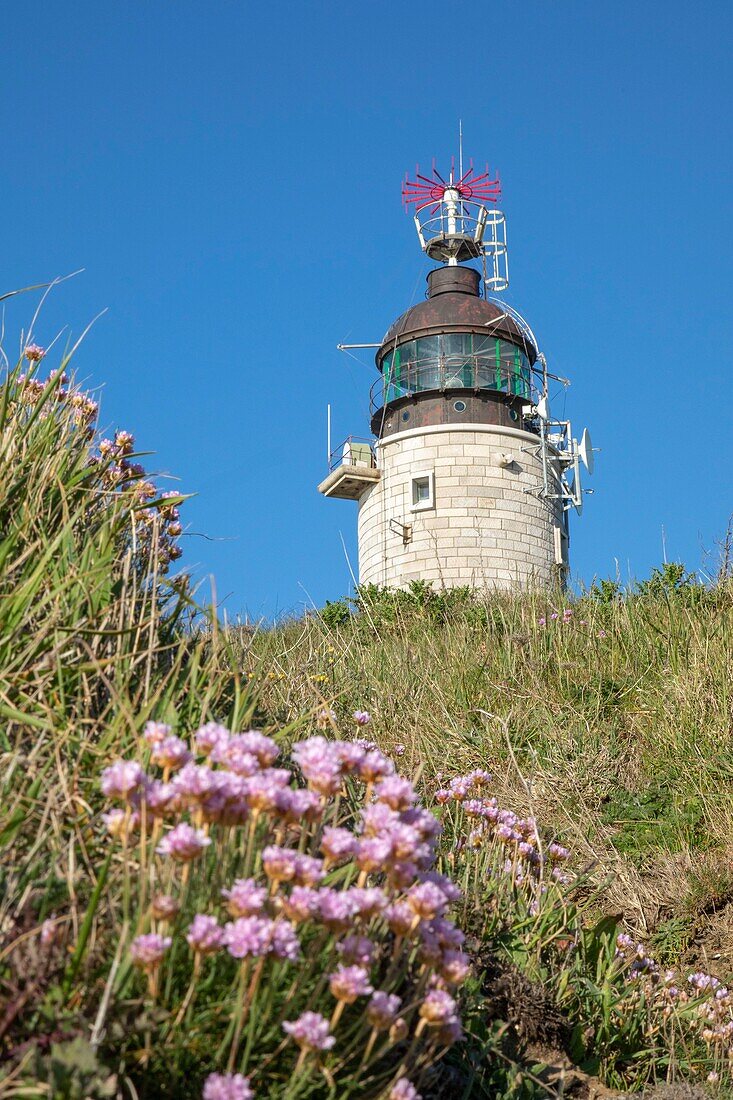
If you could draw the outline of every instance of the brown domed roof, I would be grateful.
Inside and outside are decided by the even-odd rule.
[[[471,267],[438,267],[427,275],[429,297],[407,310],[389,328],[376,355],[377,366],[388,349],[385,345],[394,346],[418,337],[444,332],[484,331],[488,322],[501,317],[489,330],[492,335],[516,344],[523,349],[531,364],[535,363],[537,352],[531,341],[527,339],[516,322],[509,316],[502,317],[503,311],[499,305],[478,297],[480,273]]]

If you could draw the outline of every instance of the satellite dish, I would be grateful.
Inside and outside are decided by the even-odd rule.
[[[585,466],[589,474],[593,474],[594,464],[594,455],[590,436],[588,429],[584,429],[582,435],[580,443],[578,447],[578,453],[581,460]]]
[[[536,407],[536,411],[539,418],[545,421],[549,420],[550,414],[548,396],[543,396],[538,403]]]

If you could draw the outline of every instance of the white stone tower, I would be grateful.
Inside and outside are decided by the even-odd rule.
[[[492,295],[509,285],[504,215],[484,205],[499,199],[499,180],[461,169],[444,179],[436,172],[403,184],[405,205],[415,203],[415,224],[424,253],[443,264],[428,273],[427,299],[407,310],[391,325],[380,345],[349,345],[377,347],[376,363],[380,376],[372,390],[371,440],[350,438],[330,456],[331,472],[318,488],[325,496],[358,500],[359,582],[400,588],[417,579],[443,587],[526,589],[565,581],[568,568],[568,511],[582,509],[581,462],[591,471],[593,455],[587,431],[578,444],[567,421],[552,420],[549,409],[549,382],[568,383],[549,372],[530,327],[517,312]]]

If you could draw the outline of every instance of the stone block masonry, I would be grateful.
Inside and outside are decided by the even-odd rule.
[[[542,482],[542,464],[536,453],[538,438],[522,430],[495,425],[453,425],[412,429],[383,438],[378,445],[379,480],[359,498],[358,538],[360,583],[403,588],[416,578],[433,583],[436,587],[527,588],[550,585],[557,574],[555,527],[562,523],[558,502],[540,500],[535,493]],[[432,473],[433,497],[430,508],[413,507],[412,477]],[[507,454],[514,460],[509,466],[499,465]],[[401,531],[410,527],[409,541],[404,542]]]

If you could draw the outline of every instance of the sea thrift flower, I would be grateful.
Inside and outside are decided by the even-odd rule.
[[[154,919],[169,922],[175,918],[180,910],[180,904],[176,899],[169,895],[157,895],[153,900],[151,906],[152,915]]]
[[[405,745],[401,743],[394,744],[393,752],[395,756],[400,757],[404,755],[405,751]]]
[[[126,840],[130,833],[139,827],[140,815],[136,811],[132,813],[121,808],[117,808],[101,815],[109,834],[118,839]]]
[[[368,937],[357,935],[349,935],[344,940],[337,944],[337,951],[342,957],[345,964],[367,967],[373,963],[375,951],[375,945]]]
[[[391,840],[381,837],[367,837],[359,842],[356,857],[357,864],[362,871],[371,872],[383,870],[386,863],[392,857],[393,849]]]
[[[38,362],[42,360],[46,353],[45,349],[36,344],[29,344],[24,350],[24,357],[30,362]]]
[[[470,971],[470,963],[468,957],[461,951],[450,949],[445,951],[439,961],[438,966],[439,972],[442,978],[447,982],[454,985],[460,984],[467,978]]]
[[[297,1020],[284,1022],[282,1026],[286,1033],[291,1036],[302,1049],[310,1051],[331,1049],[335,1043],[335,1039],[330,1033],[329,1023],[321,1014],[306,1010]]]
[[[244,733],[235,735],[237,742],[247,751],[256,757],[261,767],[266,768],[270,767],[279,754],[279,748],[273,739],[255,730],[251,730]]]
[[[180,768],[191,759],[191,754],[184,742],[175,736],[171,736],[158,743],[154,744],[151,753],[151,760],[163,768],[174,769]]]
[[[394,770],[394,766],[393,762],[378,750],[374,749],[366,753],[359,767],[359,773],[362,779],[367,782],[374,782],[382,778],[393,774]]]
[[[390,905],[385,909],[384,914],[390,929],[395,935],[403,936],[409,933],[415,922],[416,915],[412,908],[404,901],[400,900]]]
[[[405,1077],[399,1079],[391,1089],[388,1095],[388,1100],[422,1100],[422,1095],[418,1093],[416,1087]]]
[[[356,904],[347,893],[323,886],[318,892],[318,914],[322,923],[331,931],[342,931],[349,927],[356,913]]]
[[[365,711],[357,710],[353,715],[354,720],[358,726],[363,727],[371,723],[371,715]]]
[[[142,969],[151,970],[158,966],[172,943],[172,939],[155,933],[148,933],[137,937],[132,942],[130,950],[134,965]]]
[[[448,901],[444,892],[439,886],[431,882],[424,882],[410,889],[407,899],[407,903],[410,907],[421,919],[430,920],[443,915],[447,907]]]
[[[189,927],[186,939],[190,946],[195,952],[203,955],[214,953],[222,946],[223,938],[223,931],[215,917],[203,914],[197,914]]]
[[[342,780],[340,763],[333,744],[328,742],[325,738],[318,736],[295,745],[292,752],[293,757],[303,774],[309,787],[325,795],[335,794],[340,788]]]
[[[367,1019],[371,1026],[377,1030],[389,1030],[395,1021],[401,1005],[401,999],[396,995],[377,990],[373,993],[366,1011]]]
[[[264,871],[268,878],[277,882],[293,880],[296,876],[299,853],[292,849],[280,847],[275,845],[269,845],[262,851],[262,863]]]
[[[230,737],[230,732],[224,727],[214,722],[209,722],[199,728],[194,735],[196,745],[200,752],[209,755],[217,748],[224,749]]]
[[[357,838],[347,829],[338,827],[328,826],[323,831],[320,848],[329,862],[334,862],[354,854],[357,844]]]
[[[224,927],[223,941],[229,953],[236,958],[257,957],[266,954],[270,946],[272,935],[272,920],[256,916],[249,916],[227,923]]]
[[[394,775],[385,778],[376,785],[374,793],[377,801],[387,803],[394,811],[401,811],[409,809],[417,800],[417,795],[411,782],[398,776]]]
[[[297,855],[295,859],[295,875],[294,880],[296,884],[303,886],[316,886],[323,880],[325,873],[323,865],[323,861],[317,858],[305,855]]]
[[[352,887],[347,891],[347,895],[357,914],[363,918],[368,919],[382,912],[387,905],[388,899],[383,889],[379,887]]]
[[[291,924],[280,921],[275,921],[272,926],[271,933],[271,940],[269,950],[271,954],[278,958],[294,961],[300,957],[301,951],[300,942]]]
[[[164,816],[166,812],[176,810],[179,800],[179,794],[171,783],[164,783],[159,780],[152,780],[145,787],[145,800],[147,807],[154,816]]]
[[[227,909],[233,917],[246,917],[260,912],[263,908],[267,895],[266,887],[257,885],[253,878],[236,880],[230,889],[222,889],[222,894],[227,900]]]
[[[143,786],[145,781],[145,774],[139,764],[134,761],[124,761],[120,760],[104,770],[101,777],[101,787],[104,794],[108,797],[113,797],[131,800]]]
[[[171,735],[171,726],[162,722],[148,721],[143,730],[143,737],[146,742],[151,745],[157,745]]]
[[[456,1002],[445,990],[433,989],[427,993],[419,1009],[419,1015],[431,1026],[443,1024],[449,1019],[455,1016]]]
[[[157,853],[161,855],[169,855],[174,859],[184,862],[188,862],[200,855],[204,848],[211,844],[211,839],[205,835],[202,830],[196,829],[185,823],[180,823],[171,830],[163,839],[156,849]]]
[[[289,895],[281,898],[282,910],[289,920],[295,923],[300,923],[314,916],[319,911],[319,893],[310,887],[294,886]]]
[[[224,1074],[212,1073],[206,1079],[202,1096],[204,1100],[253,1100],[255,1094],[249,1084],[249,1079],[241,1074]]]

